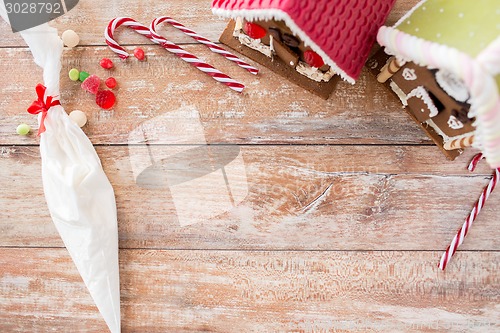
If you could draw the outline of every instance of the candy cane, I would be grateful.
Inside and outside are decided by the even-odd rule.
[[[156,26],[164,22],[169,24],[178,29],[187,35],[191,37],[200,43],[205,45],[212,51],[223,56],[229,60],[235,62],[239,66],[245,69],[254,75],[258,74],[259,70],[221,47],[217,45],[208,39],[198,34],[194,31],[186,27],[182,24],[175,20],[167,16],[163,16],[158,18],[153,22],[154,26],[153,28],[156,32]]]
[[[228,86],[232,89],[239,92],[243,91],[244,85],[230,78],[230,77],[216,69],[210,65],[203,62],[193,55],[185,51],[174,43],[168,41],[164,38],[160,36],[153,36],[153,35],[149,28],[129,17],[119,17],[110,21],[107,28],[105,30],[105,40],[109,47],[122,59],[127,59],[130,55],[115,40],[113,36],[116,29],[122,25],[130,28],[154,42],[161,45],[169,51],[175,54],[212,77],[216,80]]]
[[[122,59],[127,59],[130,55],[126,52],[124,48],[119,45],[115,40],[113,36],[116,29],[122,25],[132,29],[138,33],[144,36],[154,42],[153,38],[148,27],[145,26],[131,18],[127,17],[117,17],[109,22],[108,26],[105,30],[105,39],[108,46]]]
[[[186,51],[177,45],[169,41],[165,38],[156,32],[156,28],[158,19],[155,19],[150,26],[150,31],[154,41],[164,47],[168,51],[173,53],[185,61],[191,64],[203,72],[214,78],[216,80],[228,86],[232,89],[238,92],[242,92],[244,85],[234,80],[227,75],[214,68],[214,67],[202,61],[194,55]]]
[[[475,220],[482,209],[485,203],[495,188],[500,178],[500,168],[497,168],[494,172],[493,176],[488,185],[483,191],[479,199],[476,203],[471,212],[462,226],[458,231],[451,243],[443,254],[439,264],[440,269],[444,270],[459,246],[462,244],[470,228]],[[475,156],[468,168],[469,171],[474,171],[479,161],[483,158],[483,154],[479,154]]]

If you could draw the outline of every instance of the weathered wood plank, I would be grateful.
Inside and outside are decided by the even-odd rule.
[[[119,1],[96,0],[91,2],[81,1],[72,11],[53,21],[51,25],[57,28],[61,34],[64,30],[71,29],[77,31],[81,39],[81,45],[104,45],[103,32],[109,21],[115,17],[122,16],[130,16],[148,26],[154,18],[165,15],[170,16],[197,32],[210,39],[217,41],[226,24],[225,20],[212,15],[210,7],[210,1],[204,0],[180,0],[159,2],[152,0],[144,0],[134,3]],[[3,20],[0,20],[0,47],[25,46],[24,42],[18,34],[14,34]],[[398,0],[386,23],[393,24],[419,0]],[[127,44],[149,43],[145,38],[129,32],[120,32],[119,40]],[[176,43],[190,43],[194,41],[190,38],[178,33],[173,29],[164,30],[169,39]]]
[[[435,147],[299,146],[232,146],[212,147],[206,152],[198,147],[176,146],[142,146],[120,147],[97,147],[105,170],[115,189],[118,208],[120,247],[125,248],[253,249],[350,250],[444,250],[490,178],[490,171],[483,163],[476,173],[469,175],[465,169],[470,153],[460,162],[448,162]],[[0,188],[4,189],[0,201],[0,246],[63,246],[47,213],[40,177],[40,161],[37,147],[2,147],[0,157]],[[499,238],[500,195],[494,192],[462,247],[471,250],[499,250]],[[150,157],[172,163],[158,173],[150,173],[145,169],[151,164]],[[144,163],[139,172],[146,170],[136,182],[132,167]],[[227,184],[215,159],[224,160]],[[207,165],[215,170],[205,171]],[[171,183],[164,183],[165,176]]]
[[[103,47],[83,48],[65,52],[61,77],[61,100],[68,112],[78,108],[88,114],[89,122],[85,130],[94,144],[119,144],[128,143],[129,133],[138,126],[146,124],[161,135],[164,123],[189,120],[201,123],[206,140],[210,143],[235,143],[252,144],[275,143],[298,144],[413,144],[430,143],[430,141],[405,113],[399,101],[381,85],[366,71],[355,86],[342,82],[327,102],[307,92],[264,68],[258,76],[254,76],[201,46],[188,46],[188,50],[201,55],[210,62],[247,86],[243,94],[236,93],[168,52],[155,47],[147,47],[148,61],[143,63],[130,59],[125,63],[118,62],[112,74],[118,81],[120,87],[117,91],[118,104],[110,111],[100,109],[95,103],[91,95],[82,90],[78,84],[69,80],[66,73],[73,67],[84,69],[105,79],[110,73],[99,67],[99,60],[104,56],[111,56],[111,51]],[[36,83],[41,82],[41,72],[33,62],[29,51],[22,49],[2,49],[0,53],[1,70],[15,77],[16,81],[4,80],[0,81],[0,92],[3,96],[0,105],[3,111],[0,115],[0,144],[26,144],[34,142],[33,138],[25,138],[17,136],[14,129],[22,121],[37,127],[36,118],[25,111],[35,97],[34,90]],[[159,134],[156,143],[170,143]]]
[[[125,250],[120,252],[122,319],[123,332],[329,332],[335,330],[342,332],[493,332],[500,328],[498,317],[500,293],[500,282],[498,274],[500,253],[460,252],[444,274],[434,263],[437,252],[297,252],[167,251]],[[0,329],[5,332],[62,332],[70,329],[80,332],[105,332],[106,328],[69,257],[64,249],[0,249]]]

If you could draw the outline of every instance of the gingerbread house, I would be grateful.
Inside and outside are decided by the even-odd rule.
[[[500,0],[483,0],[478,3],[468,0],[443,1],[439,0],[422,1],[392,27],[381,27],[378,33],[378,42],[385,48],[368,61],[368,65],[377,76],[378,81],[386,84],[398,96],[410,115],[443,150],[452,159],[462,153],[464,148],[473,145],[482,151],[492,168],[500,167],[500,101],[499,97],[500,81]]]
[[[352,84],[358,78],[375,40],[378,28],[383,25],[395,1],[394,0],[226,0],[213,0],[212,9],[214,14],[232,19],[220,39],[221,42],[291,80],[306,89],[326,99],[332,92],[338,75]]]

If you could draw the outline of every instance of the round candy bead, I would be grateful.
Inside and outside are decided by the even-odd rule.
[[[17,126],[16,131],[18,135],[24,135],[22,136],[28,135],[31,130],[31,127],[28,125],[23,123]]]
[[[87,122],[87,118],[85,113],[79,110],[74,110],[69,114],[69,118],[77,124],[80,128],[84,126]]]
[[[82,71],[79,74],[79,80],[82,82],[86,80],[90,75],[88,72]]]
[[[78,69],[74,68],[72,68],[69,72],[69,78],[73,81],[78,81],[79,79],[80,73]]]
[[[96,104],[102,108],[107,110],[112,108],[116,102],[116,98],[113,92],[109,90],[99,90],[96,95]]]
[[[100,62],[100,66],[105,69],[111,69],[113,67],[113,63],[111,59],[107,58],[103,58]]]
[[[134,55],[138,60],[143,61],[145,59],[145,55],[144,51],[140,48],[136,48],[134,51]]]
[[[64,45],[65,45],[70,48],[72,48],[78,45],[80,40],[78,35],[75,31],[71,30],[67,30],[63,32],[61,37],[63,41]]]
[[[106,79],[105,83],[108,88],[113,89],[116,87],[117,83],[116,79],[112,77],[108,77],[110,78]]]

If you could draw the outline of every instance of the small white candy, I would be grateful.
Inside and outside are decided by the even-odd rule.
[[[75,31],[71,30],[67,30],[63,32],[61,37],[63,41],[64,45],[65,45],[70,48],[72,48],[78,45],[80,40],[79,36],[78,35]]]
[[[74,110],[69,114],[69,118],[77,124],[80,128],[84,126],[87,122],[87,118],[85,113],[79,110]]]

